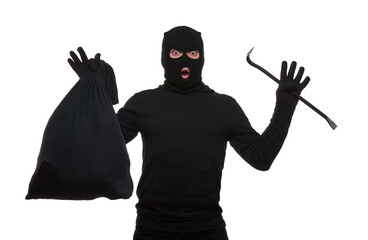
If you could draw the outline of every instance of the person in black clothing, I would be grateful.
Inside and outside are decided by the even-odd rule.
[[[201,239],[224,240],[228,239],[220,205],[219,207],[222,170],[224,166],[225,151],[228,142],[245,161],[258,170],[267,171],[280,150],[287,135],[290,124],[298,99],[291,95],[290,91],[301,92],[309,82],[309,76],[301,82],[304,68],[300,68],[294,79],[296,63],[292,62],[288,73],[286,61],[282,63],[280,85],[276,93],[276,103],[273,115],[268,126],[262,134],[257,133],[252,127],[243,111],[234,98],[216,92],[203,83],[201,74],[204,63],[204,52],[201,34],[192,28],[179,26],[165,33],[162,45],[162,65],[165,71],[165,82],[157,88],[140,92],[131,97],[117,113],[123,135],[127,144],[140,133],[143,141],[143,159],[142,174],[137,189],[138,202],[136,206],[137,210],[136,230],[134,234],[134,240],[153,239]]]

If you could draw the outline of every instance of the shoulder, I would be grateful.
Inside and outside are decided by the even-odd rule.
[[[232,116],[240,114],[243,115],[244,113],[242,108],[235,98],[227,94],[215,92],[212,95],[215,100],[214,103],[215,104],[219,107],[221,106],[221,109],[225,112],[223,113],[229,116]]]
[[[143,90],[134,94],[131,98],[141,98],[148,97],[154,95],[157,91],[157,89],[145,89],[147,90]]]
[[[215,91],[211,94],[210,94],[212,98],[213,98],[224,103],[225,104],[233,105],[236,104],[237,106],[237,101],[231,96],[227,94],[221,93],[219,93]]]
[[[156,95],[157,95],[157,89],[146,89],[148,90],[143,90],[139,92],[138,92],[133,95],[128,99],[127,103],[132,102],[138,103],[143,101],[144,102],[149,100]]]

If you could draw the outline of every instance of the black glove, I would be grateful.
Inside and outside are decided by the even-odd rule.
[[[104,82],[109,95],[113,105],[118,103],[118,95],[116,81],[114,72],[112,67],[104,61],[100,59],[101,55],[100,53],[96,53],[95,57],[88,60],[87,56],[82,47],[80,47],[77,49],[80,55],[81,61],[78,57],[73,51],[70,51],[71,60],[69,57],[68,61],[70,65],[80,78],[87,72],[90,71],[94,72],[98,72],[102,78]]]
[[[304,68],[300,67],[298,72],[295,78],[294,77],[296,66],[296,62],[292,61],[288,74],[287,71],[287,62],[283,60],[282,64],[280,78],[280,84],[276,92],[276,104],[281,107],[286,108],[294,109],[297,104],[299,99],[292,95],[291,92],[294,92],[300,95],[303,89],[306,87],[310,80],[307,76],[302,83],[301,80],[304,72]]]
[[[99,70],[97,65],[98,65],[96,60],[94,59],[90,59],[88,60],[87,56],[82,47],[80,47],[77,49],[80,55],[81,59],[81,61],[78,57],[75,52],[71,51],[70,50],[70,54],[71,58],[68,59],[68,61],[73,70],[76,72],[79,77],[82,77],[86,72],[90,71],[95,72]],[[95,58],[99,60],[100,58],[100,53],[96,54]]]

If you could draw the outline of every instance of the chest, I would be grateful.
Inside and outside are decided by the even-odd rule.
[[[225,107],[214,100],[206,98],[185,96],[174,99],[159,98],[154,100],[147,104],[147,106],[139,110],[138,124],[139,124],[142,135],[151,136],[175,137],[176,136],[187,136],[200,138],[217,137],[224,137],[226,134],[226,130],[228,127]]]

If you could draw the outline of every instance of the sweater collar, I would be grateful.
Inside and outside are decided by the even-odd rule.
[[[201,84],[195,86],[195,87],[188,89],[182,89],[178,88],[172,84],[171,83],[170,81],[165,80],[163,84],[159,86],[159,89],[176,92],[181,93],[210,93],[215,92],[201,81]]]

